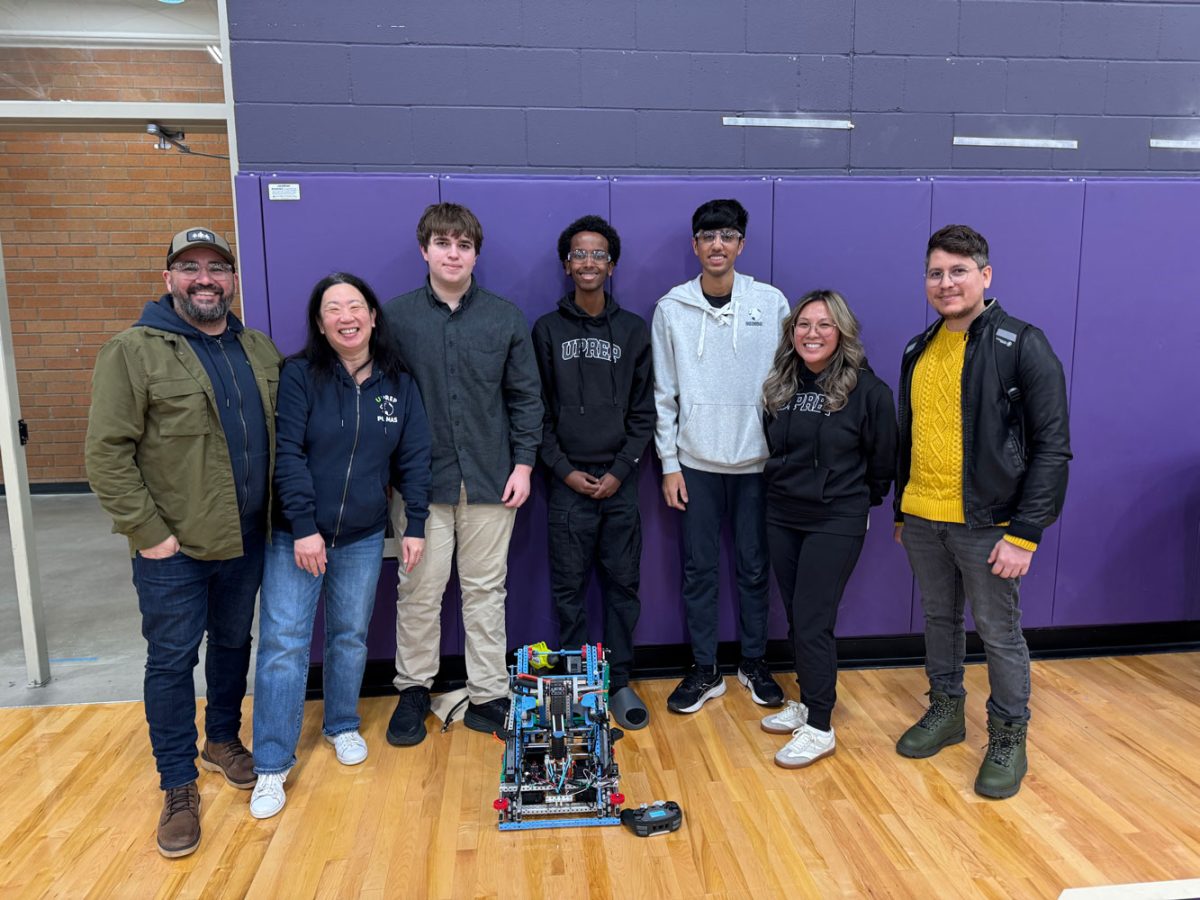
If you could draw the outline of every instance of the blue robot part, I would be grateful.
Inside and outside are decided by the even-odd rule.
[[[586,645],[578,650],[549,651],[543,647],[524,646],[517,651],[516,665],[510,668],[510,707],[504,734],[505,747],[498,798],[494,803],[501,830],[619,825],[623,795],[618,791],[619,771],[613,756],[613,744],[623,736],[621,731],[611,727],[608,709],[608,666],[602,645]]]

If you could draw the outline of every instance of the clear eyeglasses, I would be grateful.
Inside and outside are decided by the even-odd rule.
[[[210,276],[228,276],[234,272],[234,267],[228,262],[210,262],[203,266],[199,263],[194,261],[175,262],[170,268],[173,271],[192,277],[198,275],[203,267]]]

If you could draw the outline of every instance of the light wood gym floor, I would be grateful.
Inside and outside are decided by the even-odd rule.
[[[286,808],[274,820],[256,821],[247,814],[248,792],[233,790],[217,774],[201,772],[203,842],[194,856],[173,861],[160,858],[153,839],[161,801],[140,703],[0,710],[0,897],[517,897],[525,899],[586,897],[812,897],[1015,898],[1056,897],[1063,888],[1200,877],[1200,653],[1034,663],[1029,774],[1018,797],[988,802],[970,790],[983,748],[986,674],[981,666],[968,667],[968,740],[926,761],[897,757],[893,740],[923,710],[925,682],[920,669],[858,670],[841,675],[836,755],[805,770],[785,771],[771,762],[784,739],[759,730],[761,711],[731,677],[727,693],[693,716],[671,716],[663,706],[674,681],[645,681],[637,686],[653,712],[649,729],[630,733],[616,748],[627,804],[674,798],[685,809],[684,825],[678,833],[641,840],[622,828],[582,828],[500,833],[493,812],[502,748],[496,740],[456,725],[415,748],[393,749],[383,739],[393,700],[373,697],[360,703],[371,757],[358,768],[341,768],[319,733],[319,704],[309,703]]]

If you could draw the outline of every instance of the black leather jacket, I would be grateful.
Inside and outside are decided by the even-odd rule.
[[[1042,330],[1009,317],[993,299],[969,327],[962,375],[963,467],[962,480],[965,523],[973,529],[1008,522],[1007,534],[1036,543],[1061,512],[1067,486],[1070,452],[1067,397],[1063,369]],[[894,504],[895,522],[903,522],[900,503],[910,474],[912,433],[911,383],[916,362],[941,323],[940,319],[906,346],[902,359],[899,401],[899,462]],[[1014,351],[998,348],[997,325],[1013,332],[1025,325],[1018,347],[1016,372],[1021,398],[1015,405],[1006,394],[996,354]]]

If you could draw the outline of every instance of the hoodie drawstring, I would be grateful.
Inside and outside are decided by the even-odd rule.
[[[702,358],[705,346],[706,332],[706,325],[710,316],[719,324],[724,324],[728,321],[732,320],[732,345],[735,357],[737,353],[738,317],[737,313],[739,306],[737,301],[731,299],[729,303],[719,308],[708,307],[702,310],[702,320],[697,349],[697,357]]]

